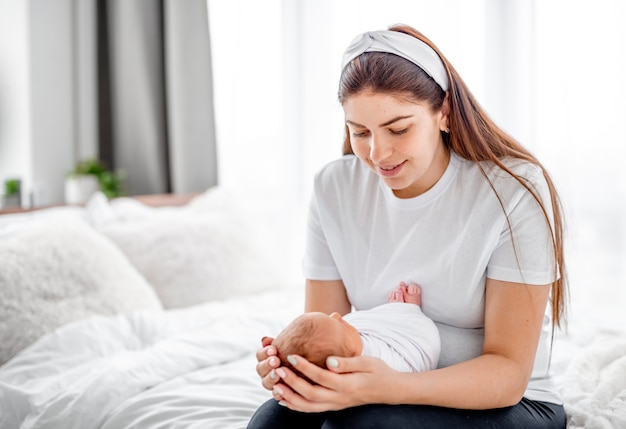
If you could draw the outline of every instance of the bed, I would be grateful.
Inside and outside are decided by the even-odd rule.
[[[255,409],[271,395],[260,386],[254,367],[254,354],[263,335],[275,334],[303,309],[302,280],[284,272],[285,255],[275,249],[288,249],[289,232],[275,210],[239,197],[231,190],[213,188],[203,193],[186,197],[124,198],[110,201],[98,193],[83,207],[59,207],[0,216],[0,428],[201,428],[229,429],[244,428]],[[554,347],[553,370],[567,407],[569,428],[626,428],[626,333],[614,324],[611,330],[587,323],[571,326],[568,334],[560,334]]]

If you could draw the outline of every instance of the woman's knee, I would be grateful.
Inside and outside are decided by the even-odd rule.
[[[247,429],[251,429],[278,428],[282,427],[280,422],[285,421],[284,411],[283,407],[279,406],[275,400],[269,400],[258,408],[251,418],[247,426]]]
[[[399,406],[381,405],[373,404],[343,410],[328,416],[327,420],[322,427],[324,429],[345,429],[349,428],[370,429],[382,429],[386,428],[401,429],[408,429],[431,428],[427,425],[421,426],[418,415],[420,414],[419,407],[413,406]]]
[[[325,418],[324,414],[310,414],[293,411],[278,404],[276,400],[270,399],[259,407],[250,420],[246,429],[291,429],[295,428],[308,429],[319,429],[322,425]]]
[[[530,412],[524,401],[516,406],[501,409],[485,410],[466,410],[414,405],[367,405],[344,410],[328,415],[322,429],[348,429],[352,428],[369,429],[445,429],[453,428],[482,429],[486,427],[500,427],[525,429],[529,427],[554,428],[564,428],[564,413],[559,413],[559,407],[548,404],[541,404],[546,408],[551,408],[542,412]]]

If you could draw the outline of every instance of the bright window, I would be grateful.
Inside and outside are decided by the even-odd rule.
[[[399,21],[414,26],[434,41],[454,65],[481,103],[500,125],[534,151],[552,172],[561,191],[568,218],[569,260],[575,313],[587,307],[603,308],[603,317],[623,312],[626,302],[626,174],[620,154],[626,139],[619,131],[626,115],[626,84],[622,76],[626,75],[626,29],[621,22],[626,14],[626,4],[618,0],[582,1],[563,0],[506,2],[490,0],[467,1],[367,0],[266,1],[244,0],[231,1],[209,0],[214,58],[221,184],[273,190],[266,196],[280,198],[294,215],[295,231],[300,228],[314,172],[325,163],[340,155],[343,113],[335,98],[341,55],[351,38],[361,31],[381,29]]]

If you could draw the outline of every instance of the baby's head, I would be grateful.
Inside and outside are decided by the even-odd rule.
[[[330,315],[319,312],[303,313],[291,322],[274,340],[272,344],[276,349],[283,365],[290,366],[287,360],[287,355],[297,354],[322,367],[326,367],[325,363],[327,356],[336,356],[349,357],[361,355],[362,349],[362,344],[360,336],[356,328],[348,323],[337,312]]]

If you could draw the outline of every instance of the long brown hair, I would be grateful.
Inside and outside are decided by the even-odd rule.
[[[551,299],[553,320],[557,327],[565,320],[565,305],[567,289],[567,279],[565,267],[563,238],[564,226],[562,206],[554,184],[549,174],[539,161],[524,147],[495,124],[476,100],[454,68],[434,44],[417,30],[405,25],[394,25],[388,30],[401,32],[417,38],[430,46],[442,60],[449,79],[449,133],[442,133],[444,143],[461,157],[476,163],[485,177],[489,180],[480,162],[489,161],[508,173],[530,192],[540,207],[551,232],[554,261],[555,278],[551,286]],[[341,76],[338,94],[338,99],[342,104],[348,98],[367,90],[376,93],[385,93],[428,103],[433,112],[439,111],[443,104],[446,94],[440,86],[419,67],[400,57],[389,53],[367,52],[357,57],[345,67]],[[540,167],[549,188],[553,220],[549,215],[546,207],[537,193],[524,179],[516,174],[501,161],[506,157],[512,157],[532,163]],[[343,150],[344,154],[352,154],[349,135],[346,128]],[[503,204],[493,184],[489,182],[504,209]],[[509,222],[509,231],[513,234]]]

